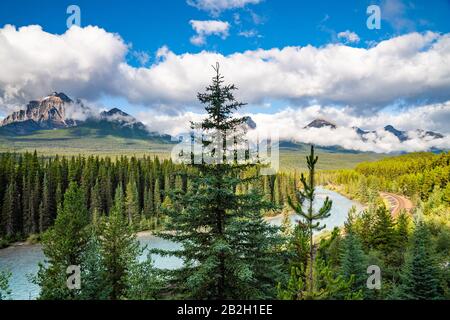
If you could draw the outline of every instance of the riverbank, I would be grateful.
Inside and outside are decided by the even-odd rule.
[[[343,189],[343,185],[337,185],[329,183],[328,184],[323,186],[323,188],[337,193],[351,200],[357,204],[364,209],[367,208],[367,204],[365,204],[356,199],[355,198],[352,194],[346,193]]]
[[[10,287],[12,291],[12,299],[35,299],[39,294],[39,288],[29,281],[28,275],[34,275],[38,270],[38,263],[46,261],[40,244],[28,245],[26,243],[0,250],[0,269],[9,271],[13,274],[10,280]],[[330,232],[335,227],[341,227],[345,222],[348,216],[348,212],[352,206],[358,206],[358,204],[336,192],[331,191],[322,187],[318,187],[316,196],[317,202],[314,209],[317,210],[327,196],[333,201],[333,206],[331,216],[321,223],[328,225],[327,226],[326,232]],[[142,256],[142,260],[147,257],[148,250],[152,249],[179,250],[179,245],[160,238],[156,236],[156,231],[142,231],[137,233],[138,239],[142,247],[147,249]],[[172,256],[163,257],[156,255],[151,255],[156,268],[163,269],[170,269],[179,267],[182,261]],[[267,221],[274,225],[280,225],[284,215],[280,214],[272,217],[266,217]],[[294,224],[299,218],[295,215],[291,215],[291,220]],[[320,235],[326,237],[326,233]],[[315,241],[319,241],[317,237]]]
[[[330,185],[323,186],[317,187],[317,191],[318,199],[323,198],[327,196],[332,196],[332,194],[328,194],[328,192],[332,192],[337,194],[346,199],[351,201],[355,206],[361,210],[363,210],[366,206],[355,200],[350,197],[350,195],[346,195],[338,186]],[[27,240],[14,242],[0,249],[0,251],[8,248],[21,247],[31,246],[40,244],[40,235],[32,235]],[[264,218],[267,222],[280,225],[284,215],[283,213],[280,213],[276,215],[265,216]],[[161,231],[161,228],[156,230],[145,230],[137,232],[136,235],[138,239],[147,237],[156,236],[157,232]],[[292,211],[290,215],[292,223],[294,223],[300,218]],[[337,204],[338,204],[344,200],[342,198]],[[345,215],[346,218],[346,212]]]

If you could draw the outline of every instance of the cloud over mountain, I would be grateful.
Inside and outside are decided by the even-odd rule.
[[[323,107],[318,105],[314,105],[304,108],[288,108],[273,114],[257,113],[245,114],[255,121],[257,129],[249,132],[250,137],[254,139],[264,137],[271,133],[278,132],[280,140],[284,140],[315,144],[323,146],[340,146],[348,150],[369,151],[380,153],[400,152],[427,151],[434,148],[441,149],[450,149],[450,102],[442,104],[428,105],[406,111],[395,115],[384,112],[371,115],[353,115],[345,108]],[[185,112],[174,116],[170,116],[152,111],[143,112],[138,116],[147,126],[164,133],[176,136],[188,131],[190,121],[198,122],[204,117],[201,113]],[[404,131],[408,138],[402,142],[395,134],[384,128],[389,124]],[[333,126],[323,125],[307,125],[313,123],[319,123],[317,119],[327,119],[332,120]],[[443,134],[443,137],[435,137],[417,129],[432,130]],[[362,128],[366,133],[363,138],[356,128]]]
[[[103,95],[121,96],[131,102],[153,107],[164,105],[177,109],[182,105],[196,105],[196,93],[202,89],[210,82],[212,64],[219,60],[225,77],[240,87],[238,98],[256,104],[275,99],[297,101],[314,101],[321,104],[339,104],[347,106],[357,113],[380,110],[387,105],[400,101],[413,102],[420,100],[435,102],[444,102],[450,99],[450,34],[424,33],[412,33],[383,41],[371,49],[356,48],[340,44],[332,44],[322,47],[308,46],[253,50],[226,55],[205,51],[195,54],[188,53],[177,55],[168,49],[160,50],[157,62],[147,67],[136,68],[126,62],[129,47],[120,36],[92,26],[81,28],[74,26],[61,35],[48,33],[38,26],[31,26],[18,28],[8,25],[0,29],[0,62],[3,68],[0,78],[0,104],[13,109],[15,104],[26,102],[32,97],[45,95],[51,87],[88,100],[94,100]]]

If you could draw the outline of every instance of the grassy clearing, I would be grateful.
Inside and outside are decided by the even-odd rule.
[[[85,155],[108,156],[113,158],[121,155],[141,157],[145,155],[150,156],[157,156],[163,159],[170,157],[170,151],[173,145],[156,141],[97,134],[95,129],[89,129],[89,132],[84,132],[80,133],[79,130],[54,130],[40,131],[28,136],[18,136],[12,137],[0,136],[0,152],[17,152],[17,153],[37,151],[40,155],[47,156],[61,155],[62,156]],[[328,170],[350,168],[354,168],[358,163],[377,160],[381,159],[387,156],[373,153],[351,153],[331,152],[318,148],[317,153],[320,158],[318,165],[318,170]],[[284,171],[292,171],[297,170],[302,171],[306,169],[304,159],[309,152],[308,148],[286,149],[280,149],[280,169]]]
[[[358,163],[378,160],[389,156],[384,154],[366,153],[347,153],[325,152],[318,151],[317,154],[320,160],[317,165],[318,170],[350,169],[355,167]],[[296,150],[280,150],[280,168],[284,171],[295,171],[293,170],[303,171],[307,169],[306,167],[305,158],[308,154],[308,151]]]

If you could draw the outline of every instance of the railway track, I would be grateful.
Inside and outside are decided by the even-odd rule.
[[[402,196],[397,195],[392,193],[382,192],[380,192],[381,197],[387,201],[390,205],[390,210],[393,216],[395,217],[402,211],[400,210],[405,210],[410,213],[411,211],[414,207],[413,203],[408,199]]]

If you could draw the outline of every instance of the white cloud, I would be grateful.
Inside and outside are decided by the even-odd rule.
[[[348,30],[341,32],[337,35],[339,39],[343,39],[345,43],[358,43],[360,40],[359,36],[354,32],[352,32]]]
[[[100,113],[99,109],[98,109],[93,105],[86,106],[86,102],[85,101],[81,102],[82,101],[74,103],[70,103],[65,106],[65,115],[66,119],[70,119],[80,121],[84,121],[90,118],[98,118]]]
[[[197,122],[201,121],[204,117],[204,115],[200,113],[189,112],[185,112],[174,115],[169,115],[152,111],[147,112],[140,112],[137,118],[145,124],[149,130],[171,135],[172,136],[176,136],[184,133],[189,132],[191,122]]]
[[[113,75],[118,73],[119,66],[124,62],[128,47],[118,35],[107,32],[101,28],[89,26],[82,29],[74,26],[61,35],[57,35],[44,32],[40,26],[34,25],[17,29],[13,26],[7,25],[0,29],[0,62],[2,69],[0,76],[0,106],[15,108],[22,106],[30,100],[44,96],[53,91],[63,91],[71,94],[71,96],[93,100],[99,97],[104,93],[112,91],[111,87]]]
[[[226,10],[242,8],[249,4],[258,4],[263,0],[187,0],[187,3],[192,6],[197,8],[197,9],[209,12],[212,16],[218,16],[221,12]]]
[[[450,101],[442,104],[424,106],[417,109],[395,114],[383,112],[368,116],[359,116],[353,115],[345,108],[327,107],[315,105],[304,108],[287,108],[274,114],[260,113],[247,113],[242,115],[250,116],[257,123],[257,130],[248,132],[250,137],[256,140],[258,134],[260,138],[277,131],[281,140],[292,140],[305,143],[311,143],[324,146],[340,146],[346,149],[361,151],[370,151],[378,153],[424,151],[434,148],[450,149],[450,143]],[[189,121],[197,122],[204,118],[204,114],[189,112],[181,113],[175,116],[169,116],[152,111],[140,113],[138,117],[148,126],[150,131],[158,131],[175,136],[189,131]],[[382,129],[389,123],[398,129],[406,131],[411,139],[402,143],[392,134]],[[327,128],[304,128],[312,121],[319,118],[331,121],[337,125],[337,130]],[[444,139],[424,139],[415,131],[418,129],[431,130],[445,135]],[[377,131],[364,136],[368,139],[363,141],[352,127],[357,127],[369,131]]]
[[[201,46],[206,44],[206,38],[211,35],[219,36],[223,39],[227,38],[229,34],[229,30],[230,26],[228,22],[226,22],[215,20],[202,21],[196,20],[191,20],[190,23],[192,27],[197,34],[190,39],[192,44],[196,45]]]
[[[289,101],[297,105],[313,101],[323,105],[339,104],[347,106],[354,113],[362,114],[379,110],[390,104],[400,101],[415,103],[419,101],[440,102],[450,100],[450,34],[424,33],[412,33],[383,41],[371,48],[356,48],[340,44],[332,44],[322,47],[307,46],[252,50],[225,55],[219,53],[204,51],[195,54],[187,53],[177,55],[164,46],[158,51],[155,62],[146,67],[135,68],[126,62],[126,56],[130,49],[120,36],[92,26],[81,28],[75,26],[60,35],[45,32],[38,26],[21,27],[6,26],[0,29],[0,64],[2,68],[0,75],[0,108],[17,108],[30,100],[44,96],[53,91],[62,91],[73,97],[77,97],[93,101],[104,95],[123,97],[133,104],[138,104],[154,108],[164,106],[166,110],[179,111],[182,106],[196,106],[196,94],[209,84],[212,73],[211,65],[219,61],[226,81],[236,84],[240,88],[236,96],[245,102],[261,104],[275,100]],[[207,32],[207,26],[198,28]]]
[[[250,115],[258,125],[258,130],[263,134],[269,132],[279,131],[281,140],[293,140],[308,143],[312,143],[324,146],[333,146],[337,145],[350,150],[371,151],[379,153],[405,151],[409,152],[429,150],[433,147],[450,149],[450,128],[448,124],[450,120],[450,101],[442,104],[425,106],[404,112],[393,113],[381,112],[370,116],[353,115],[345,108],[325,107],[316,105],[300,109],[288,108],[275,114],[254,114]],[[389,123],[398,129],[407,131],[411,139],[402,143],[392,134],[382,129]],[[323,128],[317,129],[313,128],[304,129],[311,121],[318,118],[326,119],[336,124],[338,129]],[[445,135],[444,139],[421,139],[416,132],[417,129],[432,130]],[[367,135],[368,140],[364,141],[358,136],[352,127],[358,127],[365,130],[373,130],[377,133]]]

